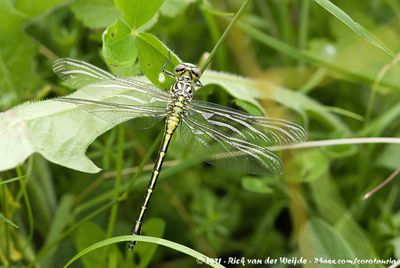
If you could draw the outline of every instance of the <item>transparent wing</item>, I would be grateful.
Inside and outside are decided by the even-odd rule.
[[[61,59],[56,61],[53,67],[54,72],[71,86],[80,89],[69,97],[57,98],[56,101],[60,101],[73,103],[79,106],[79,108],[88,112],[103,120],[114,123],[136,118],[136,125],[141,128],[151,127],[155,123],[162,119],[166,113],[166,106],[168,105],[169,95],[165,92],[150,84],[132,79],[119,78],[99,68],[84,62],[71,59]]]
[[[217,126],[225,132],[227,131],[231,134],[235,134],[251,142],[265,146],[266,146],[304,142],[307,138],[307,134],[303,127],[286,120],[261,116],[255,116],[228,107],[215,104],[208,102],[198,101],[194,100],[189,107],[190,113],[199,115],[207,120],[207,122],[211,125]]]
[[[303,128],[295,124],[285,120],[254,116],[226,107],[206,102],[193,101],[189,108],[189,112],[184,118],[180,129],[181,133],[182,139],[190,149],[190,153],[198,157],[202,156],[210,163],[224,168],[230,170],[253,174],[282,173],[282,165],[280,160],[277,156],[267,149],[268,146],[279,144],[300,142],[306,139],[306,133]]]
[[[134,119],[134,126],[137,128],[147,128],[151,127],[157,123],[166,116],[166,107],[148,106],[141,106],[116,103],[76,98],[65,97],[54,99],[57,101],[67,102],[75,104],[81,109],[103,120],[111,123],[116,124],[129,120]]]
[[[138,98],[148,102],[152,100],[152,98],[156,100],[168,100],[169,96],[167,92],[163,91],[149,83],[147,83],[134,79],[117,77],[97,67],[85,62],[67,58],[56,60],[53,66],[53,71],[63,80],[69,85],[74,88],[81,88],[93,84],[101,84],[101,87],[107,88],[108,83],[112,87],[117,89],[131,91],[130,95],[138,97]]]

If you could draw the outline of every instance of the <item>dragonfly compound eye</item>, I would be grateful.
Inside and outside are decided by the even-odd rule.
[[[197,67],[194,68],[192,68],[191,71],[194,76],[194,78],[198,79],[199,77],[200,79],[200,74],[201,76],[200,71]]]
[[[174,73],[181,73],[185,70],[185,66],[182,64],[180,64],[176,66],[174,71],[176,72]]]

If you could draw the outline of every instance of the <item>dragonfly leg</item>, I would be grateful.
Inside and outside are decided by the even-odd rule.
[[[198,80],[195,82],[195,86],[199,87],[203,87],[204,85],[200,82],[202,81]]]
[[[164,73],[169,76],[172,77],[176,78],[175,74],[165,69],[166,65],[171,61],[171,53],[169,49],[168,54],[168,58],[167,60],[162,67],[162,69],[163,73]]]

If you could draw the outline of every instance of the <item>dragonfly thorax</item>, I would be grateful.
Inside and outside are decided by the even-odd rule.
[[[175,74],[176,82],[171,88],[170,95],[175,99],[177,99],[182,96],[185,102],[192,100],[194,91],[194,87],[199,83],[199,79],[201,74],[200,70],[193,64],[189,63],[181,63],[176,66],[174,70]]]
[[[194,89],[193,81],[185,76],[180,76],[177,80],[175,84],[171,87],[171,92],[170,90],[171,96],[175,99],[179,99],[177,98],[182,97],[187,101],[191,101],[193,97]]]

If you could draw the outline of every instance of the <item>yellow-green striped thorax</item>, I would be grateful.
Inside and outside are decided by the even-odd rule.
[[[196,66],[190,63],[183,63],[177,65],[174,70],[175,76],[177,80],[175,84],[171,87],[170,92],[171,100],[167,108],[167,122],[166,127],[167,133],[172,134],[175,130],[181,119],[183,114],[186,112],[186,108],[193,98],[194,90],[195,86],[199,83],[200,71]]]

